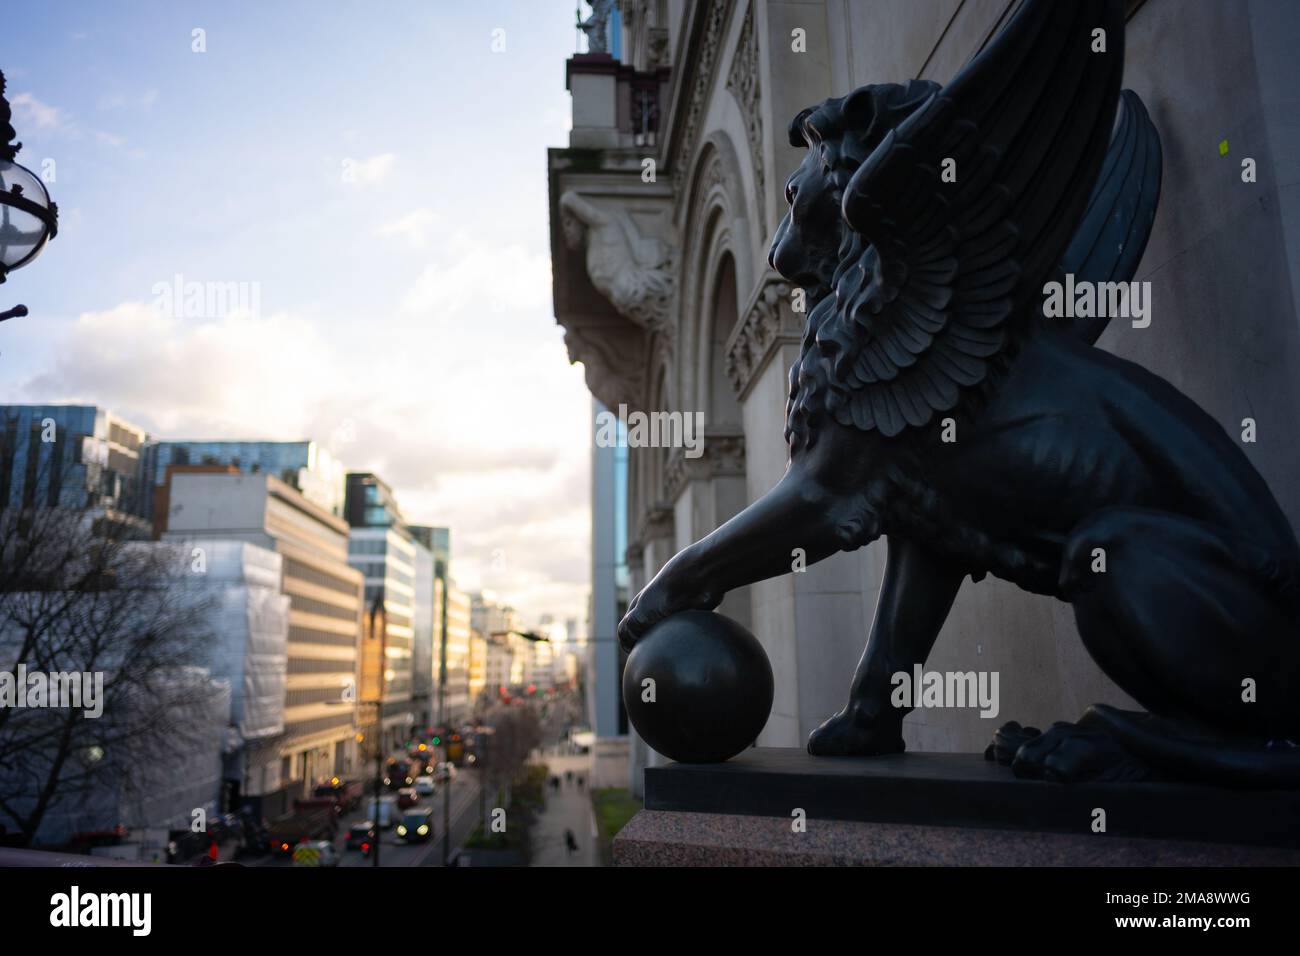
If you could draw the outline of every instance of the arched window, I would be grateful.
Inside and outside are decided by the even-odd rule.
[[[735,265],[731,253],[726,253],[719,264],[705,319],[710,329],[707,392],[706,425],[712,428],[731,426],[739,427],[741,423],[741,408],[725,370],[726,350],[727,341],[738,320],[738,302]]]

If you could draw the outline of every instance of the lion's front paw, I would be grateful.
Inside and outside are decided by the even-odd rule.
[[[720,602],[720,597],[712,593],[699,589],[688,591],[678,586],[679,576],[673,576],[667,567],[635,597],[618,626],[617,632],[619,640],[624,650],[630,653],[637,642],[656,624],[675,613],[687,610],[714,610]]]
[[[850,706],[825,721],[809,735],[807,747],[809,753],[816,756],[869,756],[903,752],[905,748],[901,733],[901,723],[897,721],[865,718]]]

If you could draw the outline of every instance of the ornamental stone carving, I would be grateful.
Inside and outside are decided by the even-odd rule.
[[[745,15],[738,43],[727,78],[726,87],[735,99],[745,120],[746,132],[758,200],[758,221],[761,231],[766,232],[766,193],[763,156],[763,138],[758,41],[754,25],[754,14],[752,3]]]
[[[626,210],[613,206],[599,206],[571,189],[560,198],[561,226],[567,246],[575,251],[585,249],[586,270],[593,286],[624,316],[639,326],[651,331],[668,331],[670,306],[675,284],[675,255],[670,245],[662,239],[644,236]]]
[[[769,273],[759,287],[742,320],[734,331],[726,347],[725,370],[738,395],[743,397],[747,394],[752,382],[781,344],[799,342],[802,316],[794,312],[791,299],[801,292],[773,273]]]
[[[706,428],[702,453],[699,457],[692,458],[687,456],[682,449],[675,449],[665,465],[665,492],[668,501],[675,501],[688,482],[727,476],[745,476],[745,445],[743,431],[736,429],[718,430]]]

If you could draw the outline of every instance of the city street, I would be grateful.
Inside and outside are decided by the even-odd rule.
[[[380,867],[442,866],[443,793],[441,789],[434,796],[422,798],[417,807],[433,809],[437,839],[422,843],[399,843],[394,826],[380,832]],[[455,850],[468,836],[478,822],[480,789],[477,772],[463,769],[450,786],[451,851]],[[352,825],[365,819],[364,810],[358,810],[341,818],[334,844],[339,851],[341,867],[369,867],[375,865],[370,857],[363,856],[359,850],[344,850],[346,835]],[[292,866],[290,859],[266,857],[249,865],[283,867]]]

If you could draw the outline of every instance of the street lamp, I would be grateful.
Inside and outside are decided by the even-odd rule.
[[[0,283],[4,282],[9,273],[28,264],[38,256],[48,241],[57,235],[57,206],[51,199],[40,178],[15,160],[22,144],[15,141],[16,133],[11,124],[12,112],[5,94],[5,77],[0,71],[0,188]],[[21,305],[0,314],[0,321],[27,314],[27,307]]]

